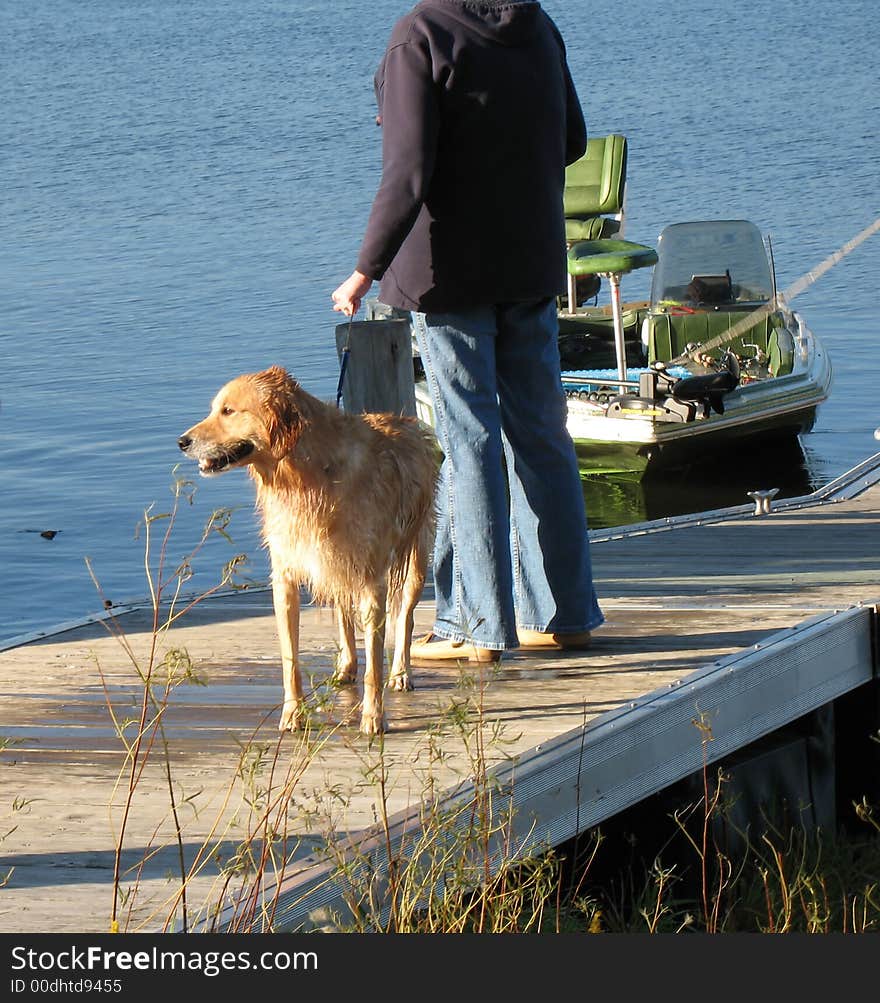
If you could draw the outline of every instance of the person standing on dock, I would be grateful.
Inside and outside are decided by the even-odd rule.
[[[438,523],[433,565],[436,611],[433,633],[411,645],[413,660],[455,659],[490,663],[512,648],[588,648],[592,630],[604,622],[593,585],[587,521],[574,446],[566,428],[566,403],[561,383],[556,299],[566,288],[563,194],[565,167],[585,154],[587,135],[583,112],[568,68],[564,43],[556,26],[536,0],[424,0],[396,22],[375,79],[383,137],[383,167],[354,272],[331,294],[335,310],[352,317],[376,279],[382,303],[411,312],[414,332],[431,393],[437,434],[444,455],[438,492]]]

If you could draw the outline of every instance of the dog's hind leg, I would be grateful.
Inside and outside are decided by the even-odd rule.
[[[387,730],[383,710],[383,689],[384,643],[386,611],[386,590],[384,586],[375,585],[369,588],[361,598],[360,607],[364,630],[365,664],[363,687],[363,700],[360,730],[365,734],[371,735],[378,734]]]
[[[273,603],[282,661],[282,676],[284,700],[279,726],[280,731],[300,729],[305,724],[305,701],[299,666],[299,620],[300,604],[298,584],[281,577],[273,577],[272,583]]]
[[[358,667],[355,634],[355,625],[354,610],[350,604],[337,603],[336,611],[339,634],[339,648],[333,680],[336,684],[343,685],[350,684],[356,681]]]
[[[393,603],[394,652],[391,671],[388,682],[389,688],[396,691],[409,691],[414,688],[411,676],[410,652],[414,622],[414,610],[421,596],[425,581],[425,563],[417,546],[413,551],[409,561],[405,578]]]

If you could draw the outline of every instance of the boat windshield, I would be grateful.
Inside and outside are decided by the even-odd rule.
[[[770,300],[773,294],[773,280],[769,261],[760,230],[746,219],[681,223],[668,226],[661,232],[657,245],[658,261],[654,268],[651,297],[652,305],[681,304],[711,308],[724,304],[728,309],[762,304]]]

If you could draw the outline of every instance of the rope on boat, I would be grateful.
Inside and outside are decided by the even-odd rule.
[[[742,334],[760,320],[772,313],[781,305],[785,305],[801,293],[870,236],[880,230],[880,216],[813,269],[804,274],[783,292],[763,306],[747,314],[726,332],[700,345],[700,354],[710,351]],[[686,361],[691,353],[685,352],[670,361],[667,365],[671,366]]]

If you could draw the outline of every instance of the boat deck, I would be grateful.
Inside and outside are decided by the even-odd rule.
[[[280,681],[270,594],[263,589],[214,597],[194,607],[160,641],[160,651],[186,649],[196,677],[173,688],[162,717],[167,756],[157,735],[137,785],[127,821],[118,917],[121,929],[150,931],[179,926],[180,905],[173,876],[181,855],[195,872],[186,892],[190,924],[203,920],[222,900],[220,867],[232,870],[243,841],[264,849],[265,817],[286,833],[293,860],[267,865],[267,883],[278,929],[327,924],[345,904],[327,850],[380,864],[387,844],[404,845],[429,794],[453,801],[466,794],[483,761],[493,767],[517,811],[515,838],[522,847],[560,842],[698,769],[704,752],[694,718],[708,713],[713,733],[712,757],[716,759],[876,676],[873,623],[880,592],[880,453],[819,493],[775,505],[758,517],[752,505],[592,534],[595,581],[608,622],[595,634],[594,649],[584,653],[511,653],[496,667],[442,665],[416,668],[414,693],[386,695],[390,730],[380,742],[355,731],[357,692],[326,688],[336,644],[332,612],[311,606],[303,612],[302,646],[313,693],[322,697],[307,737],[276,733]],[[153,634],[150,608],[114,611],[121,638],[110,636],[110,614],[33,639],[18,639],[0,653],[3,837],[0,848],[0,932],[107,932],[111,915],[115,834],[122,823],[129,772],[120,732],[133,742],[144,689],[137,674],[149,664]],[[428,593],[417,610],[416,631],[430,629],[433,603]],[[169,805],[169,773],[182,837],[178,846]],[[235,909],[226,908],[216,917],[220,928],[235,928]]]

